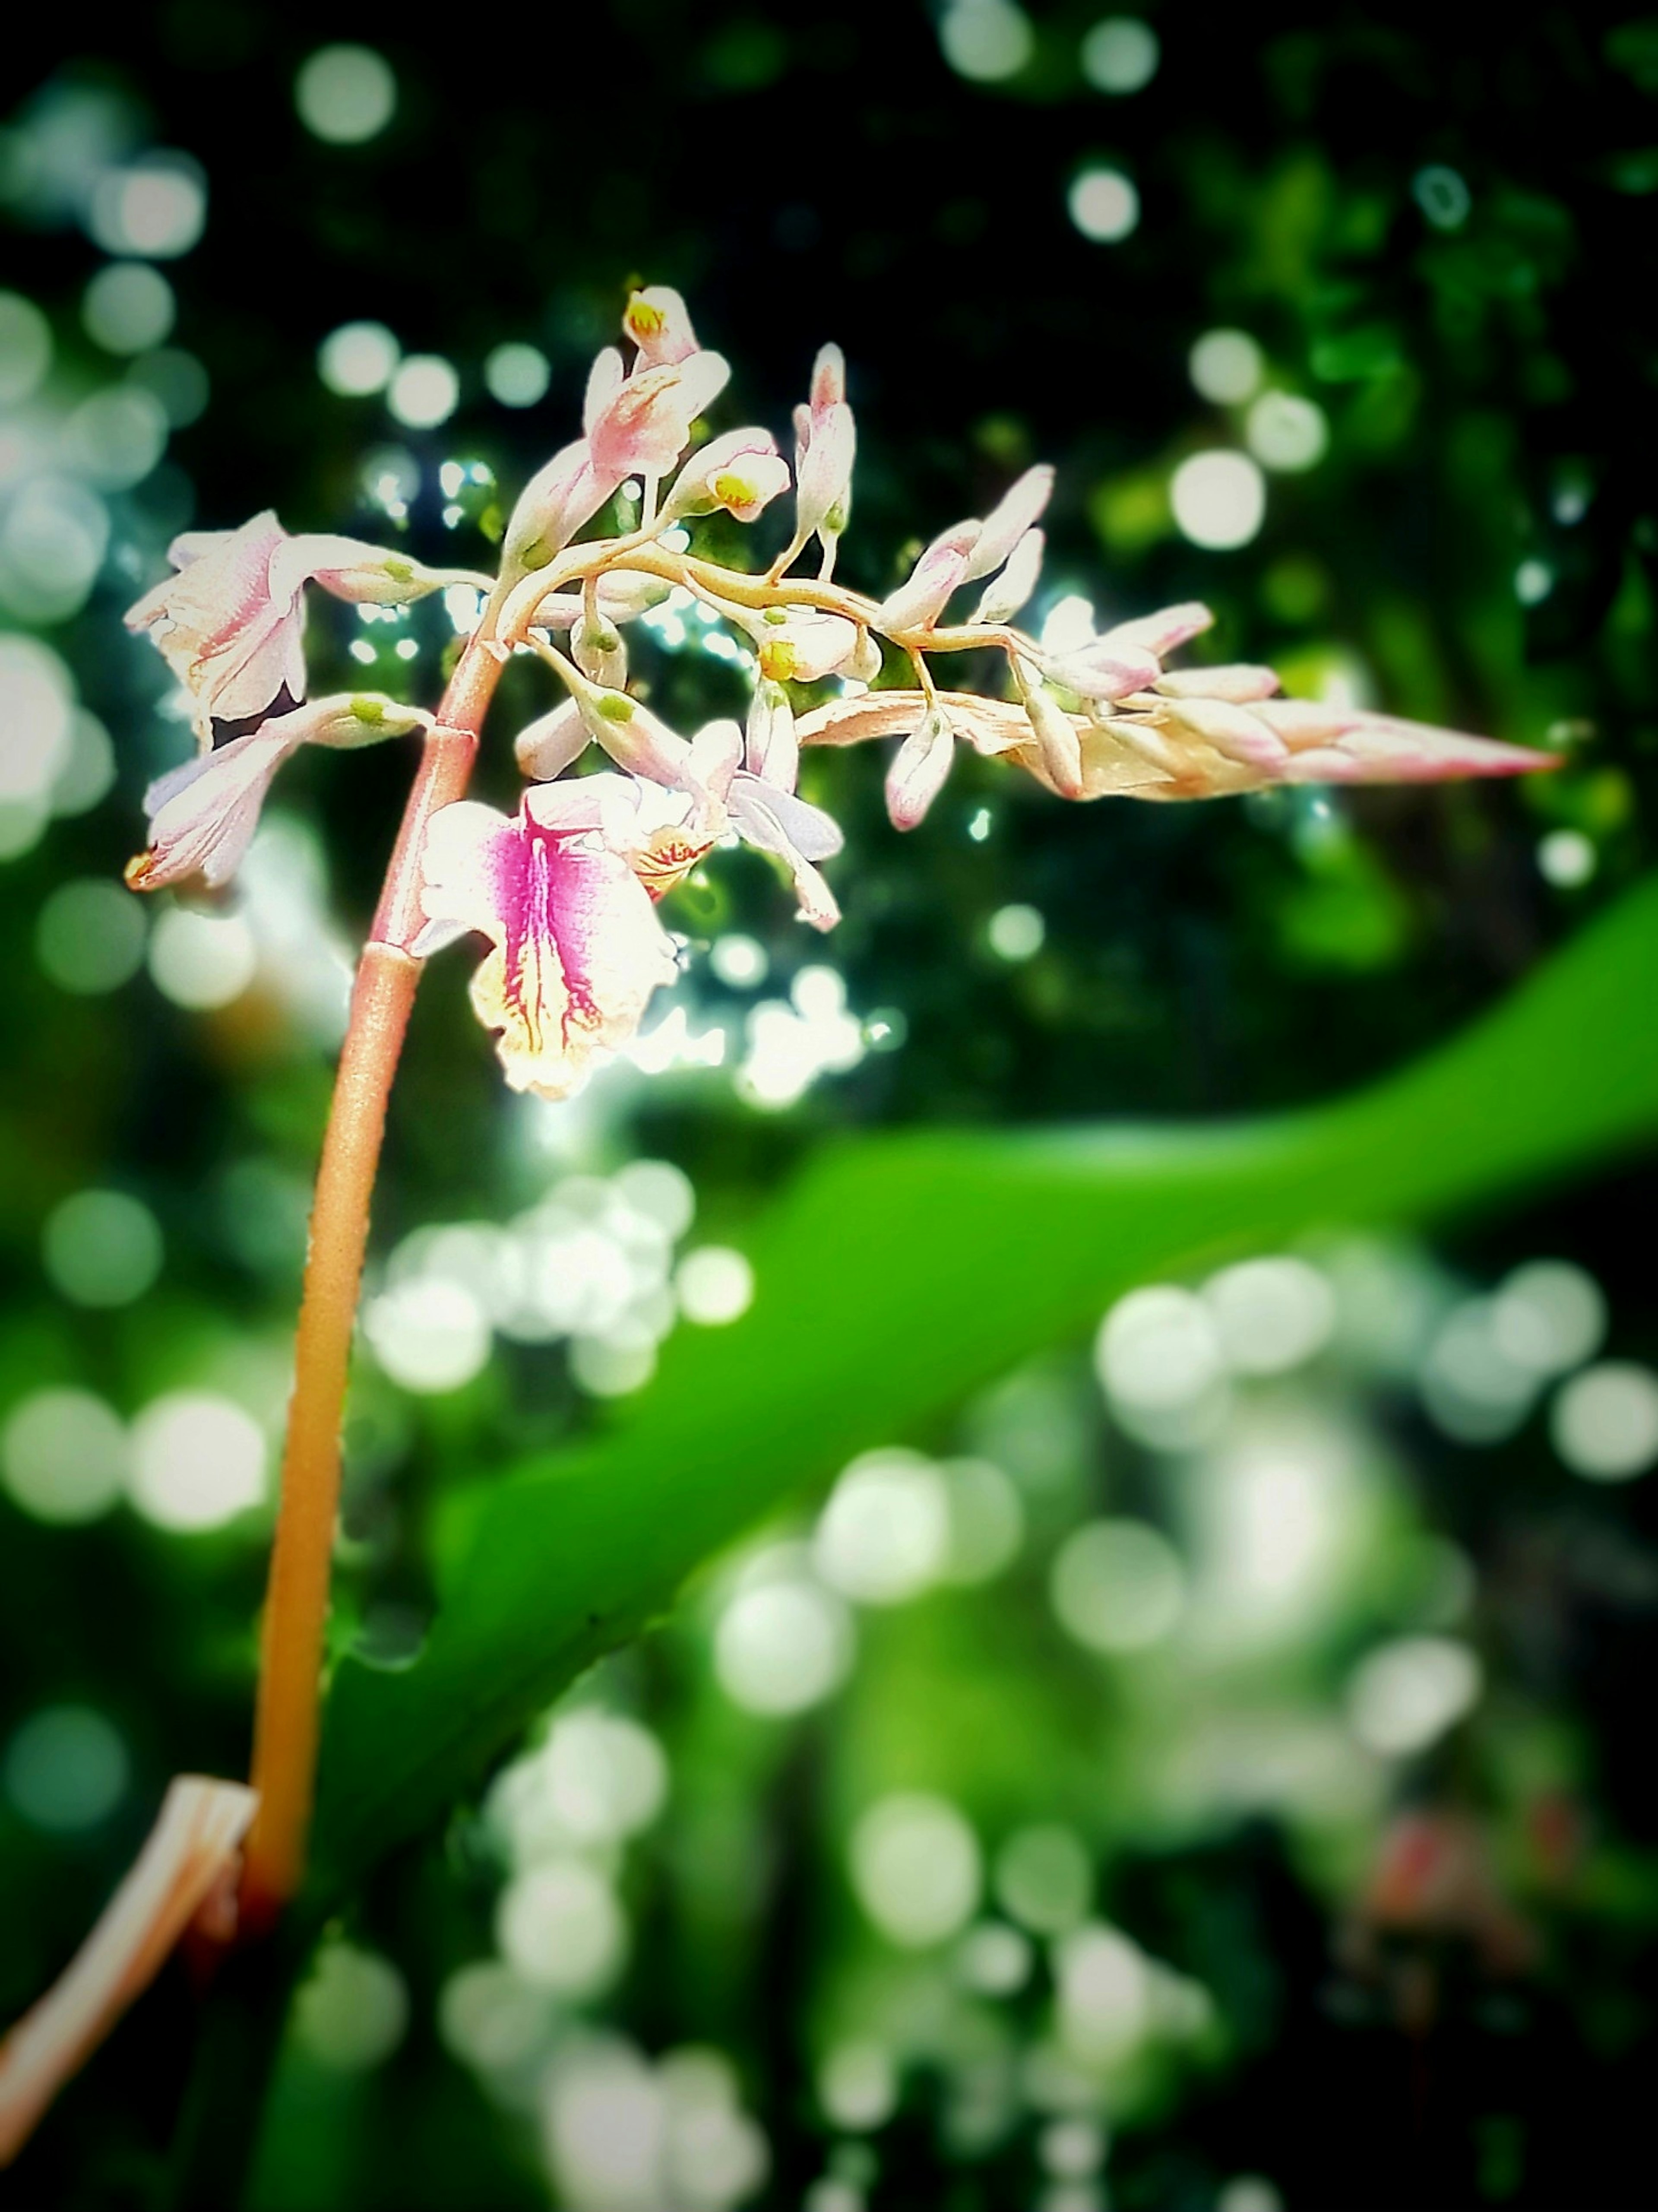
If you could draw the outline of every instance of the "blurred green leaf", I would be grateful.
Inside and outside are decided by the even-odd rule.
[[[1088,1325],[1129,1285],[1279,1241],[1319,1223],[1421,1219],[1589,1164],[1658,1128],[1658,1059],[1644,1016],[1658,951],[1658,882],[1648,882],[1471,1030],[1389,1082],[1326,1109],[1188,1131],[1083,1127],[992,1136],[931,1132],[846,1143],[817,1160],[752,1239],[759,1297],[740,1324],[671,1341],[659,1380],[588,1447],[472,1495],[443,1529],[440,1609],[422,1657],[397,1673],[346,1660],[329,1700],[319,1834],[319,1887],[330,1894],[386,1850],[431,1822],[564,1682],[665,1609],[691,1569],[783,1499],[829,1475],[858,1449],[908,1434],[1024,1356]]]

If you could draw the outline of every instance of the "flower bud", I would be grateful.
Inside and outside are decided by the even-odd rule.
[[[890,768],[885,787],[889,814],[895,828],[903,832],[920,825],[948,777],[954,758],[954,733],[941,711],[930,709],[919,726],[903,741]]]
[[[1038,582],[1045,547],[1044,533],[1039,529],[1029,529],[1017,544],[1002,570],[987,585],[970,620],[976,624],[1000,624],[1010,621],[1027,602]]]
[[[628,652],[618,630],[601,614],[591,623],[584,611],[573,626],[570,650],[578,667],[592,683],[619,691],[627,681]]]
[[[589,731],[575,700],[568,699],[525,726],[514,739],[514,756],[520,771],[531,780],[550,781],[558,777],[582,755],[590,742]]]
[[[1016,665],[1020,692],[1045,770],[1060,797],[1080,799],[1084,787],[1081,738],[1074,724],[1042,683],[1031,679]]]

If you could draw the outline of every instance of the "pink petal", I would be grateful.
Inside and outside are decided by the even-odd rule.
[[[677,972],[671,945],[656,921],[649,898],[628,863],[590,835],[545,829],[527,812],[511,822],[474,803],[462,801],[434,816],[428,835],[423,903],[431,920],[483,928],[494,945],[471,986],[473,1006],[486,1026],[497,1033],[497,1049],[509,1085],[557,1099],[579,1089],[598,1056],[616,1050],[635,1034],[653,990]],[[544,809],[556,787],[541,787],[537,797]]]
[[[1214,619],[1212,611],[1199,603],[1185,603],[1118,624],[1104,633],[1102,642],[1110,649],[1138,647],[1160,659],[1211,627]]]

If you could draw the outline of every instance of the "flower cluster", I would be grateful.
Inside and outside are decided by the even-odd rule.
[[[885,780],[890,815],[900,830],[921,822],[949,775],[957,740],[1023,769],[1060,798],[1204,799],[1280,783],[1399,781],[1510,774],[1552,763],[1534,751],[1322,702],[1284,699],[1272,670],[1247,665],[1169,668],[1168,657],[1211,626],[1209,610],[1189,604],[1097,631],[1085,602],[1062,599],[1035,635],[1015,625],[1041,581],[1050,468],[1028,470],[989,514],[935,537],[899,586],[878,601],[834,581],[835,556],[849,515],[856,431],[839,349],[823,348],[796,419],[793,472],[769,431],[749,427],[699,441],[701,417],[726,387],[729,365],[700,344],[678,294],[656,288],[635,294],[623,320],[632,357],[606,348],[589,375],[581,434],[530,480],[507,526],[500,577],[489,580],[471,655],[536,654],[559,679],[559,702],[517,734],[514,756],[527,783],[513,815],[459,799],[422,823],[417,902],[425,926],[403,949],[422,957],[468,931],[490,941],[471,993],[512,1085],[562,1098],[631,1036],[678,957],[654,908],[716,845],[742,840],[783,864],[805,921],[826,930],[839,911],[819,865],[841,849],[839,829],[796,791],[802,747],[899,738]],[[435,726],[433,715],[372,696],[305,701],[301,591],[308,580],[343,599],[404,603],[454,578],[345,538],[288,535],[269,514],[228,534],[179,539],[173,575],[132,609],[191,694],[200,754],[150,791],[151,847],[128,871],[136,889],[228,878],[247,845],[270,777],[299,744],[350,745]],[[717,720],[689,738],[669,728],[630,688],[627,627],[677,588],[688,593],[753,648],[754,688],[744,727]],[[793,520],[785,548],[762,573],[696,556],[687,526],[717,511],[752,524],[793,484]],[[931,662],[968,653],[1005,672],[1000,691],[940,689]],[[831,678],[839,694],[814,706],[799,692]],[[817,574],[796,572],[815,544]],[[583,537],[601,514],[616,527]]]

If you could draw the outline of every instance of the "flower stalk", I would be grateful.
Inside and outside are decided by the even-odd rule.
[[[411,949],[422,922],[421,892],[426,836],[434,814],[464,794],[501,660],[476,641],[465,650],[422,750],[369,938],[361,957],[333,1093],[314,1198],[261,1644],[251,1780],[258,1807],[246,1848],[240,1899],[241,1931],[256,1936],[269,1927],[301,1881],[314,1793],[324,1652],[341,1471],[341,1425],[350,1351],[387,1105],[422,965]]]

